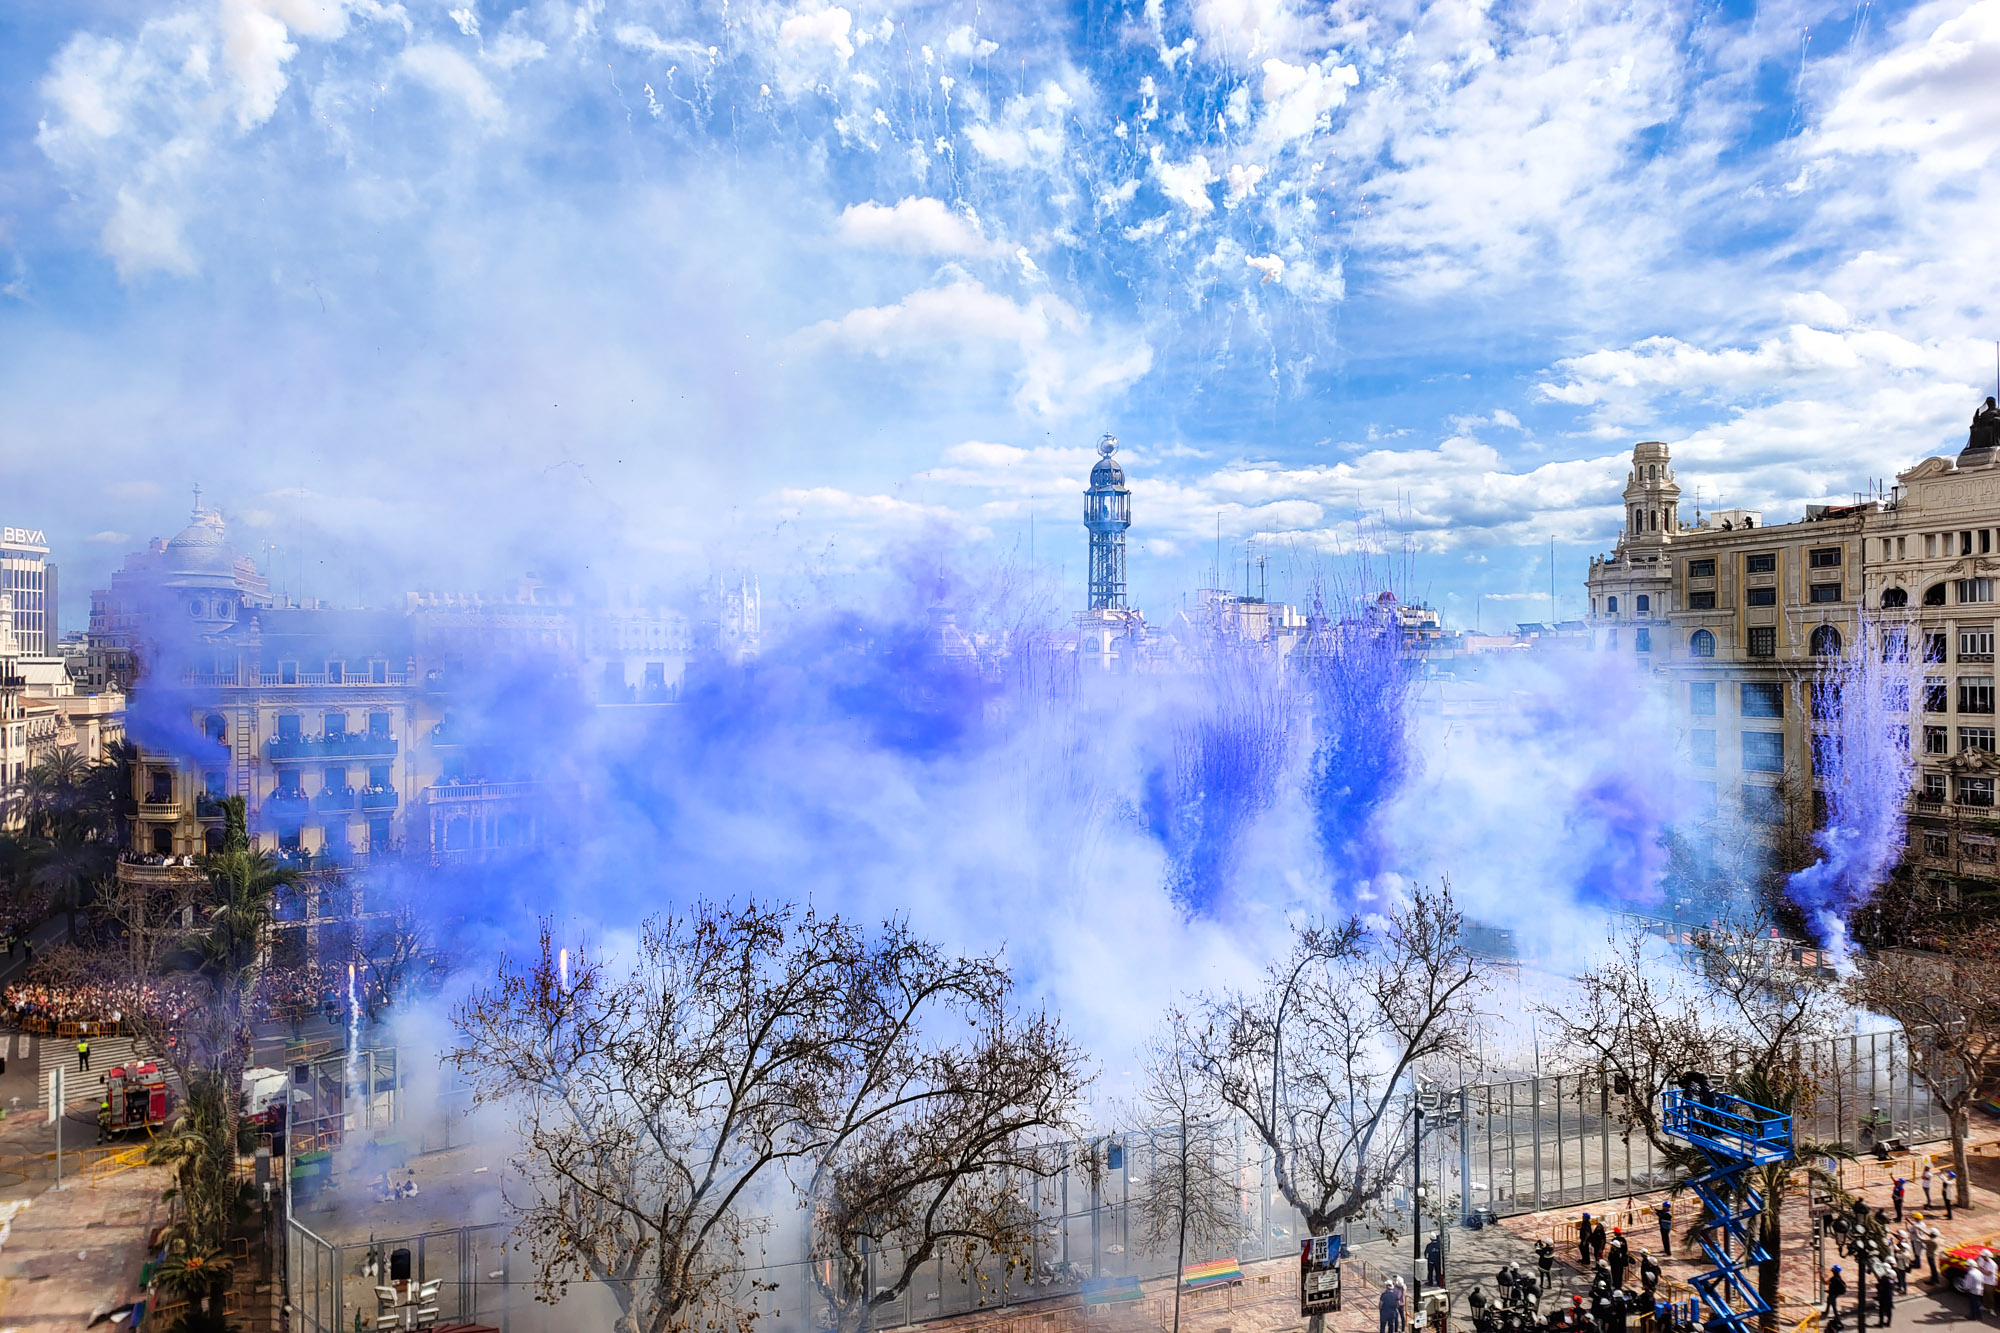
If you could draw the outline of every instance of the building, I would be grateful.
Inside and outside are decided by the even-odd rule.
[[[11,598],[14,640],[21,656],[43,658],[59,655],[57,567],[49,562],[45,533],[40,529],[0,525],[0,591]]]
[[[78,693],[62,658],[26,653],[13,627],[12,592],[0,589],[0,827],[18,823],[17,800],[29,770],[58,751],[68,748],[90,763],[103,760],[124,737],[124,698],[114,690]]]
[[[1587,586],[1593,644],[1599,651],[1629,653],[1666,691],[1677,723],[1678,760],[1695,784],[1703,810],[1719,823],[1775,838],[1782,827],[1809,828],[1824,820],[1824,795],[1815,788],[1813,685],[1824,671],[1888,632],[1923,644],[1922,687],[1911,692],[1908,734],[1919,747],[1917,779],[1909,798],[1910,839],[1903,864],[1917,871],[1980,888],[1997,882],[1995,788],[2000,771],[1995,742],[1993,648],[1995,586],[2000,586],[2000,472],[1991,448],[1924,460],[1901,474],[1885,496],[1811,507],[1796,521],[1768,524],[1757,511],[1728,510],[1683,523],[1667,445],[1646,441],[1635,446],[1625,497],[1625,522],[1613,552],[1591,561]]]

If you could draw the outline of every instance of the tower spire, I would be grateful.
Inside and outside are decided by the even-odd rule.
[[[1114,435],[1104,434],[1098,445],[1099,458],[1092,470],[1084,511],[1086,527],[1090,535],[1089,606],[1090,611],[1124,610],[1126,606],[1125,532],[1130,526],[1130,494],[1120,464],[1113,458],[1118,442]]]

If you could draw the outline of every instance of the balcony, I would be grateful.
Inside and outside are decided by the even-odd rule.
[[[370,788],[362,789],[359,795],[359,807],[364,810],[393,810],[398,804],[400,794],[392,787]]]
[[[442,780],[426,789],[426,797],[431,803],[462,802],[502,799],[514,799],[547,793],[543,784],[523,781],[493,782],[478,780]]]
[[[302,815],[310,809],[311,801],[302,790],[295,789],[285,789],[281,788],[271,793],[265,803],[267,809],[274,814],[297,814]]]
[[[272,760],[317,760],[335,758],[394,757],[398,752],[398,741],[393,737],[362,733],[342,733],[316,737],[276,737],[266,742],[266,756]]]
[[[208,820],[224,818],[225,812],[222,797],[205,793],[197,796],[195,812],[198,819]]]
[[[313,799],[313,809],[324,812],[350,810],[355,809],[356,797],[355,790],[349,787],[336,790],[322,790]]]
[[[1914,805],[1917,812],[1925,814],[1942,814],[1945,802],[1940,798],[1929,798],[1920,796],[1915,799]]]

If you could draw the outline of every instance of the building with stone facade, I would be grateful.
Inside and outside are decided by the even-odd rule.
[[[1625,494],[1625,522],[1613,552],[1591,561],[1588,578],[1591,635],[1598,651],[1630,654],[1664,691],[1676,725],[1679,768],[1694,783],[1698,807],[1716,829],[1774,837],[1785,825],[1813,827],[1824,819],[1825,799],[1815,782],[1817,736],[1811,687],[1852,652],[1882,650],[1885,636],[1914,646],[1908,707],[1889,706],[1917,751],[1904,866],[1933,879],[1981,889],[1998,883],[1994,669],[1995,588],[2000,586],[2000,472],[1991,449],[1930,458],[1901,473],[1887,493],[1846,504],[1809,505],[1797,521],[1767,524],[1758,511],[1732,510],[1684,519],[1667,445],[1647,441],[1636,445]]]

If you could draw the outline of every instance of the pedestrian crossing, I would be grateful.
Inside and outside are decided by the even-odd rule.
[[[16,1033],[8,1035],[7,1040],[24,1048],[31,1044],[37,1069],[35,1105],[39,1108],[47,1106],[49,1070],[60,1062],[67,1071],[67,1096],[71,1104],[86,1099],[93,1106],[103,1099],[107,1088],[106,1077],[111,1070],[148,1057],[135,1038],[124,1036],[100,1036],[89,1039],[89,1069],[79,1069],[75,1038],[47,1037]],[[16,1056],[9,1055],[10,1064]]]

